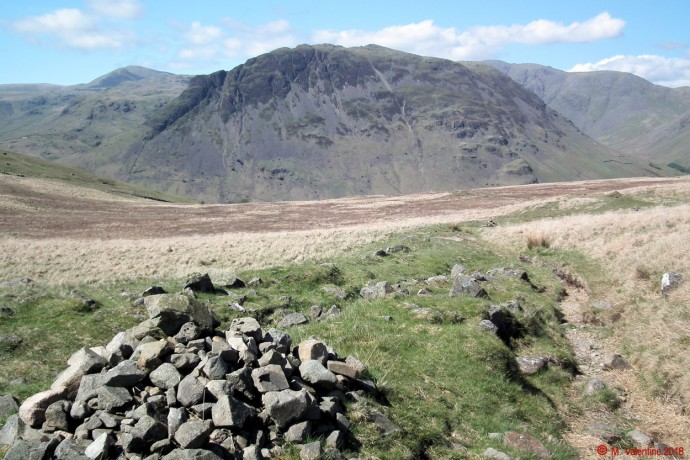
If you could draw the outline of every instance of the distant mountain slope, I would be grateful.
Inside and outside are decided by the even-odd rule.
[[[303,45],[293,49],[280,49],[250,60],[232,70],[193,78],[187,91],[148,118],[145,139],[130,146],[118,177],[168,190],[218,201],[297,199],[316,199],[359,194],[393,194],[546,181],[656,174],[661,172],[624,157],[618,156],[578,131],[574,125],[546,106],[543,101],[496,70],[483,66],[468,67],[448,60],[421,57],[376,46],[345,48],[328,45],[311,46]]]
[[[70,86],[48,85],[0,85],[0,144],[10,150],[74,165],[108,174],[113,172],[115,168],[101,168],[112,160],[104,158],[85,164],[79,154],[88,152],[112,141],[114,137],[128,133],[140,126],[150,114],[177,96],[186,88],[189,78],[139,67],[127,67],[114,71],[87,84]]]
[[[483,63],[498,69],[543,99],[550,107],[566,116],[588,135],[608,146],[626,152],[643,156],[662,163],[677,162],[690,167],[690,152],[687,147],[690,136],[690,126],[687,121],[690,116],[690,88],[669,88],[653,84],[641,78],[628,73],[608,71],[576,73],[570,73],[535,64],[509,64],[499,61],[486,61]]]
[[[139,186],[125,183],[109,178],[101,177],[80,169],[66,167],[52,162],[29,156],[6,151],[0,149],[0,181],[4,176],[16,176],[24,178],[44,179],[63,183],[75,188],[85,188],[118,196],[142,198],[157,201],[191,203],[196,201],[187,198],[168,195]]]

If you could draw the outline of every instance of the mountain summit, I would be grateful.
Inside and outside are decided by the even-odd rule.
[[[130,146],[119,176],[126,180],[142,182],[166,191],[187,194],[219,202],[250,200],[317,199],[364,194],[393,194],[449,190],[482,186],[649,174],[581,133],[573,124],[546,106],[541,99],[500,72],[485,66],[470,67],[447,60],[419,56],[372,45],[354,48],[303,45],[293,49],[283,48],[254,58],[232,70],[193,78],[184,93],[148,118],[146,137]]]

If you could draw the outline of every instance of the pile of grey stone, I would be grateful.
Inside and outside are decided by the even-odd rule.
[[[234,319],[227,330],[218,330],[220,323],[204,304],[185,294],[166,294],[147,295],[144,300],[149,319],[115,336],[105,347],[85,348],[74,353],[49,390],[31,396],[22,403],[17,414],[10,417],[0,433],[0,441],[11,445],[5,459],[145,459],[149,460],[224,459],[259,459],[279,456],[292,444],[301,450],[301,458],[343,458],[341,452],[353,440],[344,404],[349,400],[361,401],[368,394],[376,398],[376,384],[360,377],[365,367],[353,356],[341,358],[323,342],[315,338],[305,340],[294,347],[290,336],[277,329],[264,330],[254,317]],[[393,431],[397,429],[386,418],[381,425]]]

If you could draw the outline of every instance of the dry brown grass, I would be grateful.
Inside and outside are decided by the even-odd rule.
[[[554,248],[575,249],[598,260],[606,272],[606,280],[600,280],[592,288],[596,295],[622,307],[622,314],[615,325],[611,345],[629,357],[635,370],[616,376],[615,381],[622,387],[635,392],[636,414],[641,418],[640,427],[651,433],[663,433],[667,442],[675,442],[687,446],[690,441],[690,421],[684,413],[690,403],[690,372],[687,366],[690,349],[690,283],[686,283],[666,297],[660,295],[660,276],[667,271],[676,271],[690,275],[690,260],[687,256],[687,250],[690,246],[690,205],[661,206],[635,211],[610,212],[599,215],[583,215],[544,219],[533,222],[496,228],[486,232],[486,237],[498,244],[511,247],[518,253],[525,234],[549,234]],[[660,191],[659,195],[688,200],[689,190],[685,188],[671,187]]]
[[[550,248],[551,244],[550,238],[542,234],[528,234],[526,240],[526,247],[530,250],[537,248]]]

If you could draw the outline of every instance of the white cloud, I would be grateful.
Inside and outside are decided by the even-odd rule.
[[[193,22],[185,35],[185,37],[190,44],[197,45],[202,45],[210,43],[218,39],[222,36],[222,31],[220,28],[213,26],[204,26],[199,22]]]
[[[101,15],[121,19],[135,19],[139,17],[143,14],[144,9],[138,0],[88,0],[88,6],[95,12]]]
[[[344,46],[363,46],[371,43],[420,54],[452,59],[484,59],[492,57],[505,46],[512,44],[538,45],[553,43],[584,43],[620,36],[625,25],[623,20],[611,17],[610,13],[604,12],[583,22],[576,22],[566,25],[543,19],[536,20],[524,25],[515,25],[477,26],[461,32],[452,27],[442,28],[435,25],[431,19],[415,23],[388,27],[375,31],[367,31],[354,29],[341,31],[319,30],[313,33],[314,42],[336,44]]]
[[[13,23],[14,30],[23,35],[31,42],[55,46],[63,46],[82,49],[115,48],[122,48],[133,42],[136,36],[133,32],[117,27],[112,24],[102,25],[102,19],[99,15],[86,13],[78,9],[66,8],[68,9],[59,9],[43,15],[24,18]]]
[[[575,72],[582,72],[604,70],[611,70],[632,73],[660,85],[672,87],[690,86],[690,57],[667,57],[655,55],[617,55],[592,63],[583,63],[575,65],[570,71]]]

